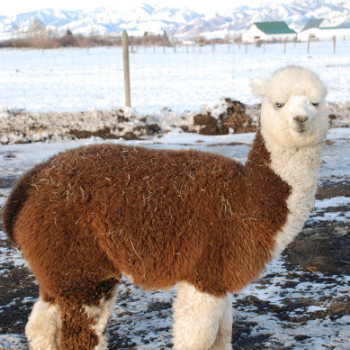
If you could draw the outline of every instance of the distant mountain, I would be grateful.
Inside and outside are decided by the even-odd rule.
[[[300,31],[310,18],[325,18],[322,26],[350,26],[350,2],[346,0],[296,0],[287,4],[268,3],[263,6],[254,8],[243,6],[237,7],[225,12],[206,15],[195,12],[188,8],[164,7],[158,7],[145,4],[138,6],[134,6],[126,4],[98,8],[88,11],[84,10],[70,11],[46,9],[25,13],[10,17],[0,16],[0,40],[12,37],[15,33],[19,34],[28,31],[31,23],[34,19],[38,19],[47,27],[58,34],[62,34],[69,29],[75,34],[80,33],[86,35],[93,34],[120,33],[126,29],[130,35],[143,35],[145,31],[153,33],[161,33],[166,30],[169,36],[186,37],[192,37],[200,34],[207,37],[223,37],[230,32],[231,35],[237,35],[248,29],[251,23],[265,21],[285,21],[293,30]]]
[[[323,26],[350,26],[350,3],[348,0],[344,1],[338,0],[296,0],[288,4],[269,3],[261,7],[253,8],[246,6],[240,6],[224,13],[216,14],[211,17],[202,18],[195,22],[180,26],[177,30],[177,35],[192,36],[195,27],[197,32],[199,32],[208,37],[222,37],[229,32],[237,35],[248,29],[251,24],[255,22],[274,21],[285,21],[290,27],[298,32],[301,31],[310,18],[324,18]],[[218,23],[223,20],[222,24]]]

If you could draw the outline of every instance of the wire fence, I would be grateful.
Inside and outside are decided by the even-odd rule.
[[[333,41],[315,42],[278,43],[262,44],[260,48],[252,44],[221,44],[201,46],[196,45],[192,46],[180,45],[174,47],[148,46],[130,46],[131,105],[135,108],[147,109],[151,112],[158,108],[167,107],[175,111],[196,109],[207,101],[224,96],[249,104],[257,103],[250,93],[250,81],[257,76],[268,76],[281,67],[293,64],[310,68],[319,74],[328,87],[329,93],[327,99],[332,102],[350,102],[350,40],[337,40],[335,50]],[[84,49],[64,49],[46,50],[0,49],[0,104],[3,108],[14,109],[26,109],[30,111],[75,111],[97,109],[108,109],[125,105],[122,49],[118,47]]]

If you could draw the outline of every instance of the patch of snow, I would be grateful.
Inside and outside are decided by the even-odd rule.
[[[311,306],[307,308],[306,312],[309,313],[320,311],[324,311],[327,310],[327,307],[323,306],[322,307],[320,306]]]
[[[0,247],[0,267],[4,268],[4,265],[9,263],[17,267],[22,267],[26,265],[26,262],[22,257],[21,253],[15,248],[8,249],[3,247]],[[0,240],[4,240],[8,238],[7,237],[6,233],[0,230]],[[1,273],[5,271],[4,269],[1,269],[0,272]]]
[[[200,111],[200,114],[205,115],[210,115],[217,119],[219,119],[227,110],[230,106],[230,104],[225,101],[225,97],[221,97],[221,98],[214,100],[208,102],[203,105]]]
[[[331,199],[316,200],[314,205],[316,209],[323,209],[331,207],[335,207],[342,206],[350,205],[350,197],[338,196],[337,197],[329,198]]]
[[[328,199],[316,200],[314,206],[314,210],[310,216],[310,221],[348,221],[350,218],[350,197],[338,196]],[[349,210],[341,212],[328,211],[328,208],[332,208],[343,207],[349,207]]]
[[[24,336],[22,336],[15,334],[0,334],[0,349],[13,350],[27,350],[27,346],[23,343]]]
[[[328,130],[327,139],[328,140],[337,140],[341,139],[350,140],[350,129],[348,128],[334,128]]]

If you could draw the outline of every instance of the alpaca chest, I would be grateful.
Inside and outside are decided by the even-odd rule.
[[[285,225],[279,230],[275,240],[276,241],[274,249],[272,253],[274,257],[278,257],[284,249],[296,236],[301,230],[307,220],[314,205],[315,195],[317,184],[317,179],[320,163],[320,157],[322,150],[322,145],[318,145],[302,148],[295,148],[287,150],[277,150],[271,147],[271,168],[286,182],[291,186],[291,194],[287,200],[288,214]]]

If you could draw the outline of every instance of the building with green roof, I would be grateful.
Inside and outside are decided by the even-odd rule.
[[[315,40],[331,40],[334,36],[338,40],[350,39],[350,27],[323,27],[321,26],[324,20],[323,17],[319,19],[310,19],[300,33],[298,33],[298,40],[302,41]]]
[[[243,33],[242,38],[242,42],[246,42],[250,43],[258,41],[258,40],[263,41],[291,41],[297,38],[297,33],[293,30],[289,28],[285,22],[254,22],[247,31]]]

